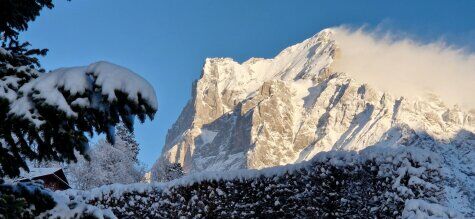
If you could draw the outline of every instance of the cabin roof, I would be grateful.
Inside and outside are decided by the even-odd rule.
[[[53,177],[67,188],[70,188],[69,184],[65,175],[62,169],[63,168],[30,168],[30,172],[22,171],[19,178],[14,181],[22,181],[39,179],[43,177],[49,176],[53,176]]]
[[[55,174],[56,172],[61,170],[61,168],[30,168],[30,172],[22,171],[18,180],[31,179],[39,177],[48,175]]]

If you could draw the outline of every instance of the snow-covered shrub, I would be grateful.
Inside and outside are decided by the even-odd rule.
[[[432,203],[425,200],[416,199],[414,200],[407,200],[405,206],[402,216],[404,218],[428,218],[429,215],[432,218],[456,218],[460,216],[457,213],[451,209],[436,203]]]
[[[0,182],[0,218],[84,218],[116,218],[111,211],[107,209],[103,210],[95,206],[81,202],[77,203],[67,200],[48,189],[44,188],[42,184],[35,182],[26,182],[12,183]]]
[[[16,217],[27,218],[31,218],[35,215],[37,215],[42,212],[53,208],[55,204],[52,198],[44,189],[41,184],[33,183],[34,182],[10,184],[10,183],[0,182],[0,217],[5,218],[12,218]]]
[[[312,160],[305,163],[259,170],[244,170],[225,173],[221,172],[194,174],[166,183],[106,186],[88,191],[69,191],[64,194],[76,201],[81,200],[102,208],[110,208],[118,218],[176,218],[182,216],[186,217],[207,218],[219,217],[223,218],[280,217],[294,217],[385,218],[401,217],[403,213],[408,214],[415,209],[404,209],[415,205],[406,205],[411,199],[435,204],[439,202],[442,190],[439,185],[441,179],[439,161],[431,152],[409,148],[395,149],[379,149],[375,148],[365,150],[359,154],[352,152],[327,152],[319,154]]]

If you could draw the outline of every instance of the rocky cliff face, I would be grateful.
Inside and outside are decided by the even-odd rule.
[[[475,114],[464,112],[456,107],[447,107],[435,97],[429,97],[423,100],[412,100],[401,97],[394,97],[387,93],[373,89],[368,85],[353,80],[344,73],[332,71],[331,65],[338,53],[338,43],[333,40],[333,30],[328,29],[299,44],[289,47],[273,59],[251,59],[241,64],[227,58],[207,59],[200,79],[194,84],[192,97],[177,121],[169,131],[161,160],[181,163],[187,171],[222,170],[241,168],[260,168],[291,163],[309,159],[318,152],[330,150],[359,150],[368,146],[385,142],[391,145],[400,144],[411,144],[419,132],[448,141],[462,129],[473,131],[475,122]]]
[[[353,80],[346,72],[336,72],[332,70],[332,63],[341,52],[333,36],[335,30],[328,29],[322,31],[313,37],[286,49],[272,59],[261,59],[253,58],[241,64],[227,58],[206,59],[201,78],[193,86],[192,98],[187,104],[176,123],[169,130],[163,152],[157,163],[165,162],[180,163],[186,172],[192,172],[246,168],[256,169],[292,163],[310,159],[319,152],[333,150],[359,150],[374,145],[423,147],[433,151],[439,151],[449,163],[454,184],[464,184],[464,186],[475,186],[475,165],[471,159],[475,157],[475,111],[465,111],[456,106],[447,106],[434,96],[428,96],[423,98],[397,97],[385,92],[374,89],[369,85]],[[473,193],[469,198],[475,201]],[[457,191],[452,195],[456,195],[463,191]]]

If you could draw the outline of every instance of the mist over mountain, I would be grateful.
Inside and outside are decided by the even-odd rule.
[[[443,102],[452,105],[460,105],[466,108],[475,109],[475,99],[472,95],[475,91],[475,54],[460,48],[449,46],[442,41],[424,44],[407,38],[401,38],[394,34],[388,33],[384,34],[366,31],[362,29],[353,30],[343,27],[333,28],[335,39],[341,51],[332,66],[335,71],[348,73],[354,79],[362,83],[367,83],[376,88],[389,92],[394,95],[409,97],[423,97],[430,93],[441,98]]]

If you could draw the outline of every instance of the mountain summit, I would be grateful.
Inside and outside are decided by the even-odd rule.
[[[339,72],[334,70],[333,65],[344,51],[340,48],[335,36],[340,29],[324,29],[313,37],[287,48],[272,59],[252,58],[243,63],[236,62],[229,58],[206,59],[200,79],[193,84],[191,100],[187,104],[176,122],[168,131],[162,154],[155,165],[152,172],[159,171],[159,166],[164,163],[180,163],[186,172],[220,171],[244,168],[255,169],[295,163],[310,159],[319,152],[333,150],[354,150],[358,151],[370,146],[397,147],[417,147],[433,151],[442,156],[447,170],[447,198],[449,202],[468,205],[475,200],[475,194],[466,190],[475,187],[475,150],[475,112],[447,105],[434,95],[422,97],[410,96],[393,96],[390,91],[377,90],[373,85],[353,79],[350,72]]]

